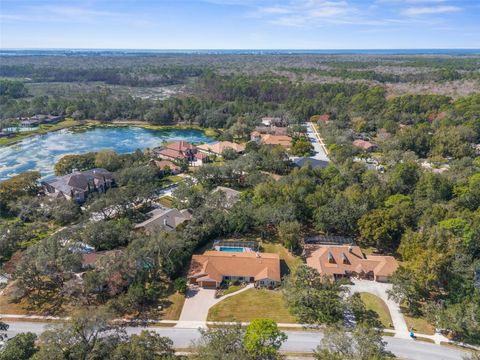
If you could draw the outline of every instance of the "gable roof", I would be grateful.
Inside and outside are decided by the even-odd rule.
[[[268,253],[242,252],[235,253],[231,252],[213,251],[207,251],[202,255],[193,255],[189,271],[188,278],[195,278],[200,281],[205,280],[214,280],[218,282],[222,281],[224,276],[254,277],[255,281],[266,279],[270,279],[278,282],[281,280],[280,273],[280,259],[278,254]]]
[[[213,190],[212,193],[214,193],[220,191],[224,193],[227,201],[229,204],[233,204],[238,201],[239,198],[241,193],[238,191],[227,187],[219,186]]]
[[[359,246],[349,246],[309,245],[305,245],[306,261],[308,266],[314,268],[322,275],[332,276],[333,275],[346,275],[353,272],[358,273],[367,273],[372,272],[376,276],[391,276],[398,267],[398,262],[391,256],[371,255],[365,256]]]
[[[160,209],[155,209],[148,213],[151,217],[143,222],[135,226],[136,229],[140,228],[144,228],[148,231],[152,230],[156,227],[160,227],[169,232],[175,230],[177,226],[178,226],[184,222],[191,219],[191,213],[187,210],[179,210],[175,208],[171,209],[167,208],[158,208]]]
[[[181,168],[172,162],[167,160],[153,160],[153,162],[159,169],[163,170],[167,168],[168,168],[173,171],[177,171],[181,169]]]

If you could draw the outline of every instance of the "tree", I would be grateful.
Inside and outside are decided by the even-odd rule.
[[[239,154],[234,149],[230,148],[226,148],[222,153],[222,157],[226,160],[234,160],[239,157]]]
[[[174,283],[174,287],[176,291],[183,294],[186,293],[188,287],[187,284],[187,279],[182,277],[180,278],[175,279]]]
[[[173,348],[173,341],[167,337],[163,337],[152,331],[143,330],[139,335],[133,334],[126,340],[120,342],[112,353],[108,355],[108,360],[124,360],[128,359],[135,360],[163,360],[176,359],[174,354],[175,352]]]
[[[83,241],[94,247],[98,250],[108,250],[116,248],[120,246],[125,246],[131,239],[131,223],[126,219],[117,219],[119,220],[102,221],[92,222],[88,223],[84,230],[82,232],[81,237]]]
[[[290,150],[293,155],[298,156],[309,156],[313,154],[314,150],[313,146],[309,140],[307,138],[303,137],[298,137],[293,139],[291,150]]]
[[[244,348],[244,342],[245,330],[239,325],[229,327],[222,327],[206,329],[200,329],[201,337],[194,345],[194,354],[192,356],[193,359],[204,360],[251,360],[250,356]]]
[[[98,168],[103,168],[107,170],[112,172],[116,171],[120,169],[122,165],[122,161],[121,156],[116,153],[115,151],[111,150],[101,150],[95,154],[94,164]]]
[[[288,337],[283,332],[279,330],[277,325],[274,321],[267,319],[255,319],[247,326],[243,342],[246,351],[255,359],[263,360],[272,359],[278,359],[278,351],[282,344]]]
[[[10,210],[10,203],[15,201],[21,197],[26,196],[33,196],[37,194],[38,190],[38,185],[37,183],[40,178],[40,173],[36,171],[28,171],[15,176],[7,180],[0,182],[0,215],[6,215]]]
[[[343,327],[331,327],[326,329],[321,343],[317,348],[314,355],[315,359],[320,360],[379,360],[388,359],[392,357],[385,349],[386,344],[382,339],[381,331],[372,327],[362,325],[358,325],[351,333]]]
[[[38,350],[35,344],[37,337],[35,334],[29,332],[27,333],[22,333],[18,334],[9,340],[6,344],[2,350],[0,347],[0,360],[29,360]]]
[[[1,321],[0,322],[0,342],[1,342],[7,338],[7,334],[6,333],[9,327],[9,325]]]
[[[35,358],[39,360],[88,359],[101,359],[108,358],[108,355],[112,353],[120,341],[126,337],[121,327],[111,324],[112,315],[103,309],[97,308],[95,309],[81,309],[76,311],[67,322],[60,324],[53,325],[40,336],[40,349]]]
[[[79,155],[66,155],[59,159],[56,163],[54,167],[55,173],[57,175],[65,175],[70,173],[74,170],[82,171],[91,169],[95,167],[95,152],[90,152],[85,154]]]
[[[323,324],[333,324],[343,319],[342,289],[338,283],[320,277],[319,273],[314,269],[306,265],[302,265],[297,268],[295,272],[287,277],[284,283],[283,289],[287,303],[292,312],[302,323]]]
[[[301,225],[298,221],[294,221],[286,222],[284,221],[278,224],[278,233],[281,240],[285,247],[291,251],[298,249],[301,237]]]

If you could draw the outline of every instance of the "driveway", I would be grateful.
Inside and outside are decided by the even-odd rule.
[[[409,339],[409,331],[406,323],[402,313],[401,313],[399,305],[394,301],[388,298],[387,291],[393,288],[391,284],[375,282],[376,281],[360,280],[352,279],[353,285],[348,286],[351,292],[365,292],[370,293],[379,297],[385,302],[389,310],[392,320],[393,325],[395,330],[395,337],[400,338]]]
[[[223,296],[220,298],[215,298],[216,289],[206,289],[195,286],[190,286],[186,294],[186,299],[178,322],[176,327],[191,328],[206,327],[206,323],[209,309],[221,301],[227,298],[238,294],[254,287],[254,284],[250,284],[245,287],[233,293]]]

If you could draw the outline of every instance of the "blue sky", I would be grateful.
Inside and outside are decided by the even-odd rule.
[[[480,48],[480,0],[84,0],[0,0],[0,48],[115,48],[138,49],[354,49],[409,48]]]

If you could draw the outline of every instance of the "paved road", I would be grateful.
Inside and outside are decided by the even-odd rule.
[[[311,142],[313,146],[316,153],[315,154],[315,155],[311,157],[318,160],[327,161],[331,161],[328,157],[326,148],[323,142],[323,141],[311,122],[306,123],[307,131],[307,135]]]
[[[385,337],[387,344],[387,349],[403,359],[420,360],[459,360],[468,353],[459,350],[432,344],[404,339]],[[177,348],[183,348],[188,347],[191,343],[199,338],[200,335],[197,329],[160,327],[126,327],[127,334],[136,334],[146,329],[155,331],[163,336],[171,338]],[[322,333],[318,332],[302,331],[286,331],[288,338],[280,350],[291,352],[307,352],[316,348],[322,337]],[[44,331],[48,324],[36,322],[12,322],[6,321],[10,326],[7,336],[11,337],[21,332],[25,332],[29,331],[39,334]]]

